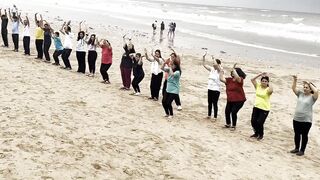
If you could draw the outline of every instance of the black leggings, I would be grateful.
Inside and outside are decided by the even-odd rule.
[[[51,44],[51,39],[47,40],[44,40],[43,47],[44,54],[47,61],[50,61],[50,56],[49,51]]]
[[[53,55],[54,60],[56,64],[60,64],[59,61],[59,57],[63,52],[63,50],[55,50],[54,54]]]
[[[62,53],[62,58],[66,68],[71,68],[71,66],[69,58],[72,51],[72,49],[64,49]]]
[[[157,74],[159,75],[152,74],[151,83],[150,85],[151,95],[152,98],[156,98],[159,99],[159,93],[161,86],[163,75],[162,71],[161,73]]]
[[[231,124],[230,114],[232,117],[232,126],[234,126],[235,127],[237,123],[237,114],[239,110],[243,107],[244,103],[244,101],[242,102],[227,102],[226,106],[225,111],[226,124],[229,125]]]
[[[166,100],[167,94],[166,90],[167,86],[167,80],[165,80],[163,84],[162,91],[162,95],[163,97],[162,102],[163,104]],[[179,93],[174,100],[177,106],[181,106],[181,101],[180,100]]]
[[[217,118],[218,108],[218,102],[220,94],[220,92],[218,91],[208,90],[208,116],[211,116],[212,112],[212,106],[214,109],[214,118]]]
[[[1,33],[4,44],[5,47],[8,47],[8,34],[6,29],[5,31],[1,31],[3,32]]]
[[[23,39],[24,53],[24,54],[29,55],[30,55],[30,36],[24,36]]]
[[[162,104],[166,114],[167,115],[173,116],[173,111],[172,104],[173,100],[177,98],[178,94],[168,93],[166,95],[165,102],[162,102]]]
[[[12,34],[12,38],[14,45],[14,50],[18,50],[19,48],[19,34]]]
[[[88,60],[89,68],[89,72],[93,74],[95,73],[95,69],[97,56],[97,52],[95,51],[88,51]]]
[[[264,136],[264,124],[267,117],[269,113],[269,111],[267,111],[254,107],[252,113],[251,120],[251,124],[253,128],[255,135],[262,137]]]
[[[43,40],[38,40],[38,38],[35,42],[36,46],[37,54],[38,52],[37,58],[42,59],[43,57]]]
[[[104,64],[102,63],[100,67],[100,72],[104,81],[109,81],[109,76],[107,72],[109,68],[110,68],[112,64]]]
[[[76,55],[78,63],[78,68],[77,72],[85,73],[86,67],[86,66],[85,60],[86,52],[84,52],[76,51]]]
[[[136,92],[140,93],[141,91],[140,90],[139,83],[143,80],[144,76],[144,73],[142,73],[142,74],[134,76],[134,79],[132,81],[132,86],[135,92],[138,93]]]
[[[308,122],[300,122],[293,120],[293,125],[295,136],[294,134],[295,148],[299,150],[300,145],[301,137],[302,136],[301,148],[300,151],[304,152],[306,148],[308,141],[308,134],[310,129],[312,125],[312,123]]]

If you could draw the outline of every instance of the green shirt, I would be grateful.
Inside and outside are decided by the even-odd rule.
[[[180,76],[180,71],[175,71],[171,76],[170,74],[167,80],[167,87],[166,89],[167,93],[178,94],[179,94],[180,88],[180,82],[179,84]]]

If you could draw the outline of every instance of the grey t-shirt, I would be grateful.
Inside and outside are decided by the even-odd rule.
[[[295,111],[294,120],[300,122],[307,122],[312,123],[313,109],[313,107],[312,107],[316,100],[314,99],[312,95],[310,95],[306,96],[303,92],[299,91],[298,90],[297,96],[298,98],[296,107]]]

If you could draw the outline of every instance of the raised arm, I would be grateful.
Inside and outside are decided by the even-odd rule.
[[[35,18],[35,22],[37,26],[37,20],[38,22],[37,15],[39,13],[35,13],[35,17],[33,18]]]
[[[296,87],[297,85],[297,76],[295,75],[291,76],[293,77],[293,80],[292,89],[295,94],[298,95],[298,91]]]
[[[146,48],[144,49],[146,61],[147,59],[149,62],[153,62],[155,60],[150,59],[148,55],[147,49]]]
[[[9,17],[11,21],[13,21],[11,11],[9,7]]]
[[[270,96],[273,92],[273,87],[269,81],[268,93]]]
[[[318,98],[319,91],[318,90],[313,84],[309,82],[309,85],[311,89],[314,93],[313,95],[313,99],[316,101]]]
[[[203,54],[203,59],[202,63],[203,67],[209,71],[210,72],[211,71],[211,67],[205,64],[205,60],[207,53],[206,51],[204,55]]]
[[[64,22],[60,30],[59,31],[64,35],[65,35],[64,28],[66,24],[66,22]]]
[[[312,85],[312,83],[308,81],[304,81],[304,83],[308,84],[311,90],[314,92],[312,96],[315,101],[318,99],[318,91],[316,87],[315,87],[313,83]]]
[[[44,28],[44,21],[42,15],[40,13],[40,18],[39,25],[43,30]]]
[[[79,24],[79,32],[83,31],[82,30],[82,20]]]
[[[219,77],[220,81],[224,83],[225,85],[226,83],[226,78],[224,76],[224,71],[220,70],[219,73]]]
[[[27,26],[31,27],[30,26],[30,20],[29,22],[28,14],[26,14],[26,18],[25,16],[27,22]]]
[[[267,73],[261,73],[259,74],[253,78],[252,77],[251,81],[255,88],[256,88],[257,84],[257,81],[256,83],[257,78],[258,78],[266,74]]]
[[[23,25],[23,21],[21,17],[21,12],[18,17],[18,18],[22,25]]]
[[[236,70],[237,63],[235,63],[232,70],[234,76],[237,82],[240,83],[241,81],[241,79]]]

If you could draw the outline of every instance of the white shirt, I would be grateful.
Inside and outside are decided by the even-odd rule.
[[[12,34],[19,34],[19,21],[15,21],[17,22],[13,22],[12,30]]]
[[[88,47],[88,51],[96,51],[96,45],[89,44]]]
[[[211,69],[208,80],[208,89],[214,91],[220,91],[220,82],[219,75],[218,71],[213,68],[211,68]]]
[[[72,38],[73,40],[74,34],[72,33],[68,33],[70,34],[65,34],[64,44],[64,48],[67,49],[72,49],[73,45],[72,42]]]
[[[86,43],[84,39],[81,39],[77,41],[76,51],[81,52],[86,52]]]
[[[24,28],[23,32],[23,36],[26,37],[30,37],[30,28],[27,24]]]
[[[161,64],[165,61],[161,58],[159,58],[159,64],[155,59],[152,63],[151,61],[151,70],[152,74],[157,75],[162,72],[161,68]]]

